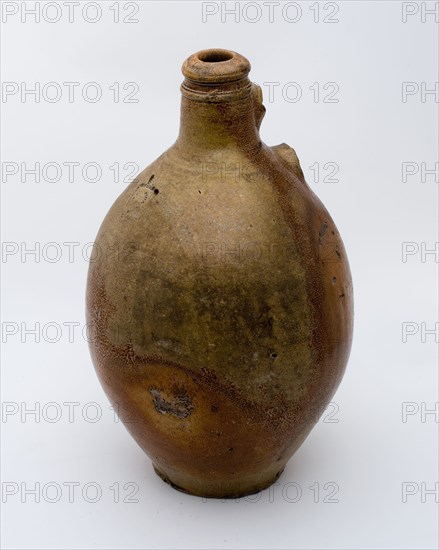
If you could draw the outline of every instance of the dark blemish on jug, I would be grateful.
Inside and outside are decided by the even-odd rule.
[[[194,407],[191,402],[189,396],[185,395],[179,395],[169,402],[161,396],[160,390],[156,388],[150,388],[150,392],[153,397],[154,406],[157,412],[163,414],[167,414],[169,413],[179,418],[187,418],[191,414]]]

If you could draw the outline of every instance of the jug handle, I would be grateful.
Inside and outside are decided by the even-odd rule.
[[[304,181],[304,175],[300,165],[300,163],[296,153],[294,149],[285,143],[281,143],[281,144],[270,147],[281,159],[286,166],[301,180]]]
[[[262,120],[265,114],[266,110],[265,106],[263,104],[263,95],[261,87],[257,83],[252,83],[252,90],[254,110],[254,116],[256,128],[259,130]]]

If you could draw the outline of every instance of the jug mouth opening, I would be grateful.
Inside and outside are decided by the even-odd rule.
[[[198,83],[218,83],[232,82],[246,77],[250,70],[250,63],[245,57],[235,52],[230,50],[214,48],[199,51],[187,58],[182,67],[183,75],[188,79]]]
[[[220,49],[210,49],[206,50],[202,50],[196,54],[199,60],[203,62],[210,63],[214,63],[228,61],[233,58],[234,53],[228,50]]]
[[[182,66],[182,72],[185,78],[181,88],[183,95],[190,99],[207,102],[220,102],[243,98],[251,94],[251,84],[247,77],[251,67],[249,61],[243,56],[231,50],[215,48],[198,51],[188,57]]]

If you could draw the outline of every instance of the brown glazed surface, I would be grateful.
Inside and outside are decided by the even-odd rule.
[[[90,264],[87,292],[87,315],[95,336],[90,345],[93,361],[103,387],[133,437],[152,460],[157,473],[170,484],[189,493],[211,497],[235,497],[256,492],[274,483],[321,415],[341,381],[350,351],[353,325],[352,283],[345,250],[336,226],[324,207],[305,182],[294,150],[285,144],[270,148],[260,141],[258,129],[264,113],[260,88],[248,80],[249,62],[237,53],[224,50],[206,50],[190,57],[183,66],[181,125],[177,142],[142,172],[117,199],[104,220],[96,239],[95,260]]]

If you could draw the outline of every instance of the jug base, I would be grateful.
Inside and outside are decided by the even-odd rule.
[[[199,482],[195,484],[184,486],[175,482],[165,473],[153,463],[153,467],[156,474],[165,482],[178,491],[195,496],[199,496],[205,498],[217,498],[226,499],[239,498],[258,493],[272,485],[280,477],[284,470],[283,468],[270,478],[250,484],[245,487],[239,481],[234,483],[217,481],[213,482]]]

